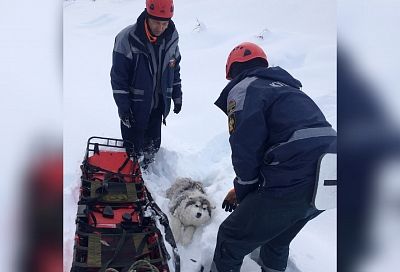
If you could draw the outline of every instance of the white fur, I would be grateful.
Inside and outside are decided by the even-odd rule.
[[[198,227],[208,222],[211,218],[211,212],[215,207],[212,206],[206,194],[203,186],[200,182],[194,181],[189,178],[178,178],[174,184],[167,190],[167,196],[170,200],[170,210],[171,216],[170,225],[176,241],[183,245],[187,245],[191,242],[196,229]]]

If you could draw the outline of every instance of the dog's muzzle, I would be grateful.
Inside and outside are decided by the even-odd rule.
[[[196,218],[200,218],[202,214],[201,213],[197,213],[196,216]]]

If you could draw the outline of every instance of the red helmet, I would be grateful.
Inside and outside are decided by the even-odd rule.
[[[148,14],[152,17],[154,17],[157,19],[171,19],[173,15],[174,9],[173,0],[146,0],[146,10]]]
[[[267,57],[265,53],[262,48],[257,45],[253,43],[248,42],[244,42],[235,47],[230,53],[227,60],[226,67],[226,77],[229,81],[231,79],[230,72],[231,67],[233,63],[238,62],[244,62],[257,58],[261,58],[266,60],[267,62]]]

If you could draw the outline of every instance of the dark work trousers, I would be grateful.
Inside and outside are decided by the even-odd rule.
[[[257,263],[266,271],[285,271],[287,264],[289,253],[289,245],[293,239],[305,225],[307,222],[321,213],[310,204],[311,202],[314,189],[314,185],[306,185],[293,192],[278,196],[271,192],[261,188],[251,193],[245,197],[237,208],[226,219],[221,225],[218,232],[217,242],[211,272],[239,272],[244,257],[248,254],[259,248],[259,256],[255,256]]]
[[[161,110],[159,108],[152,110],[146,129],[140,129],[134,126],[128,129],[121,121],[121,132],[123,140],[129,141],[131,143],[124,143],[128,151],[131,146],[132,142],[134,146],[134,152],[137,157],[144,155],[144,164],[146,165],[154,160],[154,156],[158,151],[160,147],[161,143],[161,136],[162,114]]]

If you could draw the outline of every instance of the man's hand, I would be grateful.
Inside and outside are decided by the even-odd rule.
[[[181,111],[182,105],[182,103],[175,103],[174,106],[174,110],[173,110],[175,114],[177,114]]]
[[[135,122],[134,116],[131,109],[127,110],[124,110],[118,109],[118,114],[123,125],[128,128],[131,128]]]
[[[222,209],[225,209],[226,212],[231,212],[236,209],[237,205],[238,205],[237,203],[235,190],[233,187],[228,193],[225,198],[222,204]]]
[[[131,128],[131,124],[130,119],[128,116],[125,116],[125,117],[121,119],[121,121],[123,124],[124,125],[129,128]]]

